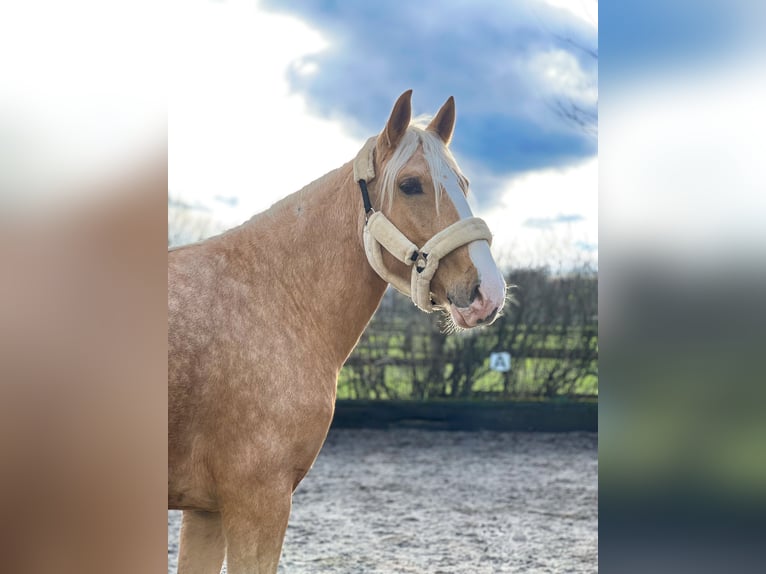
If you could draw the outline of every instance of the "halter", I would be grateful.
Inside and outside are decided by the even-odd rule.
[[[431,297],[430,283],[438,268],[441,259],[456,249],[475,241],[483,240],[491,244],[492,234],[483,219],[472,217],[459,220],[437,233],[420,248],[414,244],[381,212],[374,210],[370,201],[367,185],[375,176],[373,156],[377,137],[371,137],[366,143],[355,159],[353,165],[354,180],[358,182],[362,195],[365,210],[364,245],[366,256],[371,266],[381,278],[412,299],[413,303],[425,312],[432,312],[434,303]],[[409,282],[392,273],[384,264],[382,248],[404,264],[412,267],[411,278]]]

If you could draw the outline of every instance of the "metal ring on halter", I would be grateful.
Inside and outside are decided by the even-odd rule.
[[[426,268],[428,255],[427,253],[419,252],[415,261],[415,266],[417,273],[421,273]]]

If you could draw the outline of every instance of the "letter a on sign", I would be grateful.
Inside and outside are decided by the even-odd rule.
[[[511,368],[511,358],[510,353],[506,352],[496,352],[490,354],[490,360],[489,365],[491,369],[496,371],[503,372],[508,372]]]

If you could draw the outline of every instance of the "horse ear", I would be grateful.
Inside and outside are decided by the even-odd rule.
[[[382,135],[384,136],[384,143],[391,149],[395,148],[404,134],[411,120],[411,101],[412,89],[406,91],[397,99]]]
[[[427,130],[437,133],[445,145],[449,145],[453,133],[456,117],[454,96],[450,96],[429,124]]]

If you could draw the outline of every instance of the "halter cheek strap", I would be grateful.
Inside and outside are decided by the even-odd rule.
[[[354,161],[354,179],[359,183],[364,205],[366,222],[363,234],[365,252],[369,263],[379,276],[404,294],[410,297],[416,306],[427,312],[433,311],[430,283],[438,268],[441,259],[456,249],[475,241],[484,240],[491,244],[492,236],[485,222],[477,217],[462,219],[444,229],[435,235],[420,249],[414,244],[381,212],[373,211],[366,183],[375,177],[373,158],[376,137],[368,140]],[[390,271],[383,261],[383,248],[405,265],[412,266],[411,276],[409,282]]]

